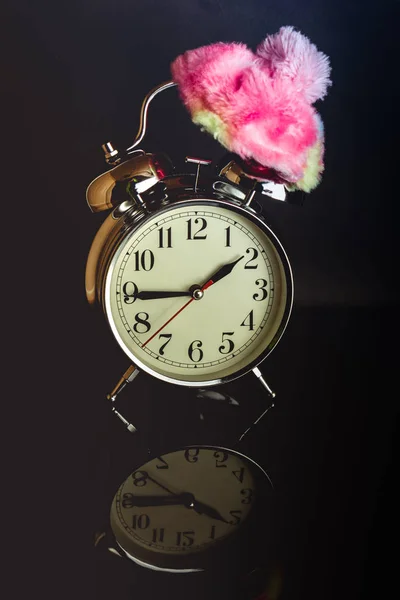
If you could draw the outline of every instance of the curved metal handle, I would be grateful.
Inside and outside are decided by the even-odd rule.
[[[126,149],[126,152],[129,153],[136,149],[136,148],[142,141],[144,137],[146,132],[147,122],[147,116],[149,105],[156,95],[165,90],[169,88],[177,85],[174,81],[169,81],[159,85],[151,90],[147,95],[143,101],[141,109],[139,129],[134,142],[131,146]]]

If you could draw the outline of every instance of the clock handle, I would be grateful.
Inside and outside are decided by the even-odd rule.
[[[141,109],[139,129],[135,139],[132,145],[127,148],[126,151],[128,154],[134,151],[144,138],[146,133],[147,123],[147,115],[149,106],[154,97],[163,91],[177,85],[174,81],[167,81],[157,86],[150,91],[146,96],[143,101]]]
[[[140,117],[139,128],[134,141],[132,145],[125,150],[125,154],[129,156],[131,154],[137,152],[144,153],[138,147],[145,137],[147,126],[147,116],[150,103],[158,94],[165,90],[178,85],[173,81],[167,81],[155,87],[147,94],[142,103]],[[115,165],[121,162],[122,157],[120,151],[115,148],[114,147],[111,142],[107,142],[101,146],[105,155],[105,159],[108,164]]]

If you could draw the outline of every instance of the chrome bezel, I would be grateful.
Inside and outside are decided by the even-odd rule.
[[[282,263],[286,281],[287,293],[286,304],[281,322],[274,337],[265,349],[261,352],[259,356],[246,366],[224,377],[208,380],[190,380],[176,379],[157,372],[140,361],[127,347],[121,338],[115,325],[110,306],[110,287],[112,274],[118,257],[117,252],[119,245],[138,227],[145,226],[148,221],[154,217],[154,213],[149,214],[132,228],[127,227],[124,236],[120,240],[118,246],[113,248],[113,255],[109,260],[103,288],[103,305],[107,320],[115,338],[123,351],[138,368],[163,381],[174,384],[191,387],[205,387],[228,383],[245,375],[251,371],[267,358],[280,340],[285,330],[289,320],[293,304],[294,287],[292,271],[288,257],[280,241],[264,220],[250,208],[227,200],[203,197],[195,197],[191,199],[175,201],[158,211],[159,216],[181,207],[187,207],[194,203],[201,205],[220,207],[227,209],[242,215],[256,225],[267,235],[274,247]]]

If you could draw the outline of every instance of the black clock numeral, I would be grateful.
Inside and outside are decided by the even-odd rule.
[[[224,230],[225,232],[225,247],[230,247],[231,245],[231,233],[230,226],[229,226]]]
[[[147,483],[148,473],[145,471],[135,471],[132,475],[134,485],[138,487],[142,487],[146,485]]]
[[[133,253],[134,259],[134,270],[137,271],[141,270],[148,271],[152,270],[155,261],[153,251],[146,249],[142,251],[144,252],[136,251]]]
[[[188,355],[191,361],[196,363],[201,361],[203,358],[204,354],[202,350],[201,351],[202,343],[200,340],[194,340],[190,345],[188,351]]]
[[[255,248],[251,247],[246,250],[246,254],[252,254],[252,257],[245,263],[244,268],[245,269],[256,269],[258,268],[258,264],[249,264],[256,260],[258,256],[258,252]]]
[[[132,520],[132,528],[135,529],[146,529],[149,527],[150,523],[150,518],[149,516],[145,514],[138,515],[134,514]]]
[[[224,463],[228,460],[229,456],[227,452],[225,451],[218,451],[214,452],[214,458],[216,459],[215,466],[216,467],[221,468],[226,468],[227,466],[226,464],[222,464]]]
[[[250,312],[245,318],[241,324],[241,326],[246,327],[248,327],[250,331],[254,330],[254,314],[252,309]]]
[[[209,540],[210,539],[214,540],[215,538],[216,526],[214,525],[211,526],[211,531],[209,536]]]
[[[266,289],[265,289],[267,285],[267,280],[263,279],[257,279],[254,284],[260,287],[260,292],[253,294],[253,299],[257,301],[261,301],[268,297],[268,293]],[[261,297],[260,295],[261,292]]]
[[[134,282],[130,281],[129,281],[124,284],[122,289],[124,297],[124,303],[127,304],[132,304],[135,302],[138,292],[138,288]]]
[[[237,478],[240,483],[243,483],[245,469],[243,466],[240,470],[232,471],[232,474]]]
[[[145,312],[140,312],[135,315],[135,322],[133,326],[133,329],[136,333],[141,334],[147,333],[151,328],[151,326],[148,320],[149,318],[149,314]]]
[[[179,546],[192,546],[194,542],[194,537],[195,533],[192,529],[188,531],[181,531],[183,532],[178,531],[177,534],[177,538],[176,545]]]
[[[134,495],[131,493],[124,493],[123,495],[122,502],[122,504],[121,502],[123,508],[132,508],[134,505]]]
[[[228,354],[232,352],[233,352],[235,346],[233,341],[230,339],[224,337],[226,336],[230,336],[234,335],[234,332],[223,332],[222,335],[222,339],[223,345],[219,346],[219,352],[222,354]],[[223,344],[225,343],[228,345],[227,346]]]
[[[249,504],[252,502],[253,498],[253,490],[249,488],[245,488],[247,489],[242,489],[240,493],[244,496],[242,500],[241,501],[242,504]]]
[[[233,518],[232,522],[231,520],[230,523],[232,525],[237,525],[239,524],[241,520],[242,510],[233,510],[229,513]]]
[[[172,248],[172,232],[171,227],[168,228],[164,230],[163,226],[162,228],[158,229],[159,239],[159,248]]]
[[[160,542],[162,543],[164,540],[165,528],[154,528],[152,534],[152,541],[153,543]]]
[[[193,233],[192,226],[192,219],[187,219],[187,240],[203,240],[207,238],[207,234],[199,234],[207,228],[207,223],[206,219],[200,217],[193,220],[196,225],[200,225],[196,232]]]
[[[185,450],[184,455],[185,458],[187,462],[191,463],[195,463],[198,461],[198,457],[200,450],[199,448],[189,448]]]
[[[156,468],[159,469],[168,469],[169,467],[168,463],[167,463],[163,457],[157,457],[157,460],[161,462],[163,464],[159,465],[156,465]]]
[[[159,349],[159,354],[163,357],[165,353],[164,350],[167,345],[171,340],[172,336],[172,334],[160,334],[159,336],[159,340],[162,338],[164,338],[168,340],[162,344]]]

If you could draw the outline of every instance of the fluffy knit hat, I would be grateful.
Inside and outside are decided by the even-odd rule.
[[[246,160],[251,159],[263,166],[274,169],[287,184],[288,189],[300,189],[309,193],[319,182],[323,167],[324,137],[322,121],[312,104],[326,95],[327,87],[331,84],[329,58],[322,53],[305,36],[289,27],[282,27],[278,33],[268,36],[258,47],[255,54],[242,43],[216,43],[188,51],[176,58],[171,66],[173,80],[177,83],[181,97],[191,115],[193,122],[212,135],[226,148]]]

